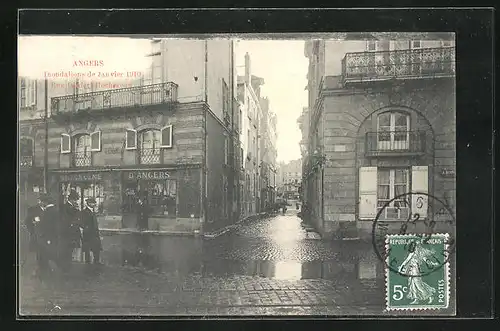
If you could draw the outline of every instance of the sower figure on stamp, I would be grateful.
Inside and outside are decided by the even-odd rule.
[[[81,233],[79,216],[80,212],[77,206],[77,202],[80,197],[76,191],[72,190],[68,196],[68,200],[61,210],[61,221],[60,234],[61,238],[60,245],[60,259],[63,270],[68,271],[71,265],[73,250],[80,247]]]
[[[86,264],[91,262],[90,256],[90,252],[92,252],[94,264],[100,264],[100,253],[102,249],[97,219],[94,210],[96,206],[96,200],[93,198],[87,198],[86,201],[86,205],[81,214],[81,219],[83,228],[82,249],[84,256]]]
[[[34,221],[33,232],[35,236],[35,242],[37,254],[38,270],[38,274],[41,276],[46,276],[50,271],[49,261],[57,262],[58,253],[58,244],[57,231],[59,219],[58,213],[55,207],[53,199],[48,195],[44,194],[40,196],[41,209],[43,207],[43,213],[39,216],[35,216]]]
[[[420,275],[424,264],[431,264],[436,267],[439,264],[429,259],[433,255],[433,251],[423,247],[422,242],[423,240],[418,240],[412,243],[409,248],[409,253],[407,257],[401,265],[398,271],[408,276],[408,291],[407,298],[413,301],[409,304],[415,304],[421,301],[426,301],[430,304],[433,300],[437,290],[425,282]]]

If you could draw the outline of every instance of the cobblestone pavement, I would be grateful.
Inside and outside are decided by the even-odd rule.
[[[125,234],[105,236],[103,240],[103,267],[76,263],[70,275],[63,276],[55,272],[53,277],[43,282],[31,277],[32,263],[28,262],[23,269],[20,278],[20,311],[22,315],[43,314],[68,315],[313,315],[343,315],[382,314],[384,306],[383,280],[380,265],[371,252],[370,246],[355,242],[335,243],[319,240],[311,240],[298,218],[292,215],[281,215],[270,218],[257,220],[235,227],[231,232],[210,240],[191,238]]]

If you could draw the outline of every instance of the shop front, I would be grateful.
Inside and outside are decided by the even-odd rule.
[[[123,228],[138,228],[141,205],[138,200],[144,201],[148,212],[148,230],[154,230],[190,233],[201,228],[201,196],[200,169],[151,169],[125,170],[121,171],[121,190],[123,221]]]

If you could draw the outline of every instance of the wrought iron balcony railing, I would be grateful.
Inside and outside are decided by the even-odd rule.
[[[367,132],[365,143],[366,149],[365,151],[367,156],[388,155],[394,154],[398,155],[403,154],[421,154],[426,152],[426,142],[427,136],[425,131],[382,131],[380,132]]]
[[[455,75],[455,51],[454,47],[440,47],[438,48],[428,48],[387,51],[347,53],[342,61],[342,72],[344,84],[352,82],[361,82],[394,78],[398,78],[403,79],[431,77],[449,77]]]
[[[33,166],[33,156],[29,155],[30,156],[21,156],[20,159],[20,168],[29,168]]]
[[[73,165],[76,167],[88,167],[92,165],[92,154],[89,150],[84,152],[74,152],[73,155]]]
[[[56,97],[51,98],[51,106],[52,114],[70,113],[85,109],[98,110],[114,108],[119,108],[156,105],[166,103],[176,102],[178,85],[172,82],[158,84],[106,90],[94,92]]]
[[[161,150],[158,148],[143,148],[138,150],[138,156],[140,165],[141,164],[161,164],[160,160]]]

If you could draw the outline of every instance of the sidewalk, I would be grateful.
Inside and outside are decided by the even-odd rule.
[[[163,235],[186,236],[195,237],[200,236],[200,233],[196,231],[190,232],[177,232],[173,231],[151,230],[139,230],[136,228],[122,228],[118,229],[106,228],[99,228],[101,235],[124,234],[142,234]],[[235,223],[213,231],[203,233],[201,236],[205,238],[215,238],[233,229],[237,226],[243,223],[262,217],[268,216],[268,213],[259,213],[261,214],[252,215],[245,218],[241,219]]]

